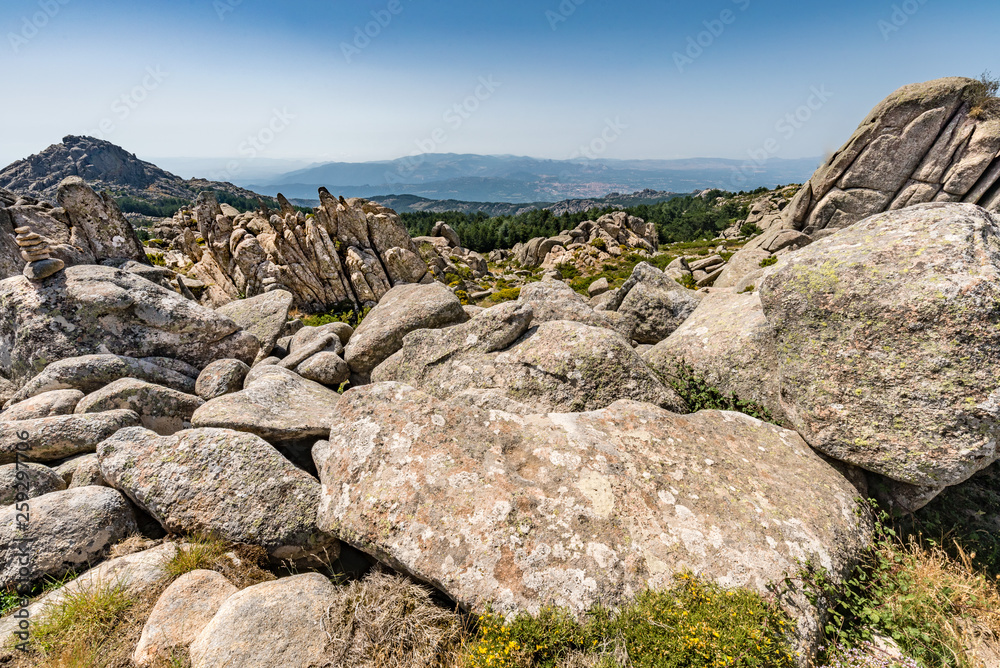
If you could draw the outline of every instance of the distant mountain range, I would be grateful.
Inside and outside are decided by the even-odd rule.
[[[280,192],[289,198],[314,199],[318,188],[324,186],[347,197],[377,197],[403,193],[435,200],[455,200],[467,202],[508,202],[518,204],[556,201],[574,198],[599,198],[614,192],[632,192],[647,189],[672,192],[689,192],[711,188],[734,191],[805,182],[823,160],[816,158],[792,160],[772,159],[760,165],[748,161],[702,158],[679,160],[543,160],[525,157],[442,154],[427,154],[421,156],[388,161],[357,163],[332,162],[290,172],[267,183],[242,184],[251,189],[272,196]]]

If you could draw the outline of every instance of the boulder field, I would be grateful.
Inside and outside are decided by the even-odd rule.
[[[75,578],[24,603],[35,620],[113,577],[121,591],[150,600],[129,648],[134,665],[166,665],[179,657],[196,667],[325,665],[351,648],[336,634],[362,627],[339,579],[370,570],[432,588],[439,603],[467,615],[534,613],[554,604],[579,621],[596,606],[624,607],[646,590],[667,588],[680,573],[774,597],[793,622],[787,636],[804,668],[821,645],[828,607],[787,586],[808,563],[836,584],[850,576],[874,540],[869,487],[890,510],[912,512],[996,462],[1000,432],[1000,219],[995,212],[1000,142],[992,124],[974,114],[965,78],[906,87],[883,102],[793,202],[774,196],[751,214],[768,229],[736,255],[654,266],[655,228],[625,214],[613,214],[512,251],[526,265],[560,262],[600,246],[631,244],[650,255],[617,290],[598,282],[584,296],[551,275],[490,309],[463,305],[461,280],[447,286],[440,277],[460,269],[488,274],[490,267],[442,223],[427,238],[411,239],[394,212],[362,200],[343,200],[321,190],[321,206],[305,215],[282,199],[282,212],[239,212],[207,195],[179,219],[169,252],[190,254],[186,277],[200,281],[198,299],[182,277],[147,266],[120,229],[114,203],[72,180],[59,186],[61,209],[27,202],[0,209],[0,306],[0,553],[13,556],[29,541],[31,563],[0,562],[0,588],[7,593],[76,574]],[[353,322],[305,326],[302,313],[340,303],[354,310]],[[34,271],[3,254],[26,246],[31,262],[62,261]],[[712,392],[736,410],[694,409]],[[4,642],[21,624],[13,611],[0,619]],[[4,227],[14,208],[19,232]]]

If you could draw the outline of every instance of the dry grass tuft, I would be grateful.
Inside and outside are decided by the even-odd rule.
[[[259,546],[237,545],[209,537],[198,537],[179,550],[177,554],[165,567],[170,580],[196,570],[213,570],[223,575],[238,588],[242,589],[259,583],[276,579],[275,575],[267,570],[268,556],[265,550]]]
[[[324,622],[329,638],[326,661],[322,668],[409,668],[413,666],[439,667],[460,665],[461,640],[464,632],[459,615],[436,604],[432,599],[430,590],[401,576],[376,572],[341,588],[337,599],[331,607]]]

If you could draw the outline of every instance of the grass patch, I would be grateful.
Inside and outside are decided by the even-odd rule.
[[[990,71],[985,71],[976,83],[966,92],[965,99],[971,106],[969,115],[975,119],[986,120],[995,116],[1000,106],[1000,100],[997,100],[997,94],[1000,89],[1000,80],[993,76]]]
[[[364,307],[357,311],[351,302],[347,302],[338,305],[326,313],[305,316],[301,318],[304,325],[310,327],[316,327],[338,322],[345,323],[356,329],[370,312],[371,307]]]
[[[764,268],[775,265],[778,261],[778,257],[773,256],[760,260],[759,267]]]
[[[511,301],[515,301],[519,299],[521,288],[509,288],[505,289],[499,290],[489,297],[487,301],[493,304],[498,304]]]
[[[164,567],[171,581],[187,573],[197,570],[212,570],[222,574],[240,589],[264,582],[274,580],[275,576],[267,569],[268,556],[265,550],[259,546],[239,545],[208,537],[199,537],[190,541],[186,547],[178,549],[177,553]]]
[[[614,668],[721,668],[729,666],[758,666],[772,668],[790,668],[795,665],[787,638],[791,623],[777,605],[748,590],[727,590],[686,573],[677,575],[675,587],[660,592],[646,591],[634,603],[616,612],[596,608],[583,623],[575,621],[565,610],[548,607],[535,616],[523,614],[508,622],[491,614],[481,618],[475,640],[466,647],[467,668],[555,668],[569,663]]]
[[[325,626],[330,636],[324,659],[327,665],[390,668],[409,668],[413,666],[457,666],[464,627],[458,615],[434,602],[430,589],[416,584],[401,576],[374,572],[364,578],[341,587],[327,614]]]

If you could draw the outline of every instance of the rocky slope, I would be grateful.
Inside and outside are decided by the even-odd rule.
[[[107,141],[90,137],[69,135],[61,143],[52,145],[39,153],[13,163],[0,171],[0,187],[16,193],[47,201],[55,201],[59,184],[68,177],[79,177],[97,191],[109,191],[117,196],[128,195],[152,201],[168,197],[191,200],[201,191],[212,189],[254,199],[258,194],[227,183],[212,182],[202,179],[185,180],[137,157],[118,146]]]

